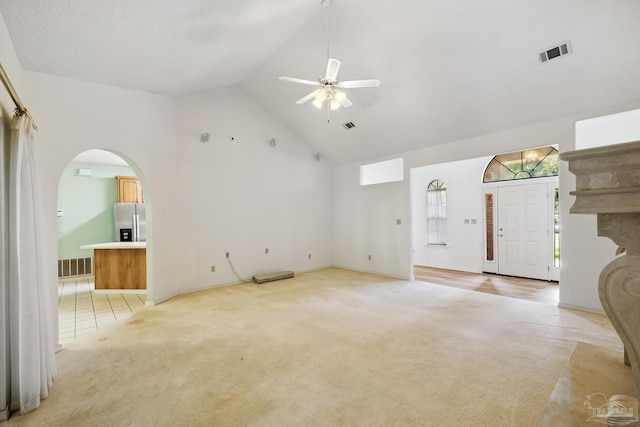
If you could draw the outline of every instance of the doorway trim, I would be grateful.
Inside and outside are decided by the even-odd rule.
[[[554,208],[555,192],[559,187],[559,180],[558,176],[545,178],[536,178],[533,182],[528,180],[504,181],[493,183],[484,184],[482,189],[483,217],[483,236],[486,236],[483,243],[483,272],[500,274],[499,261],[499,231],[497,226],[498,222],[499,188],[506,188],[512,186],[519,186],[531,184],[547,184],[547,206],[548,254],[547,261],[549,268],[549,274],[546,280],[553,281],[559,281],[560,275],[560,266],[555,264],[555,240],[554,217]],[[492,195],[492,214],[491,218],[487,218],[487,211],[486,200],[488,195]],[[493,238],[493,251],[490,251],[489,236]],[[489,227],[493,228],[491,231]]]
[[[100,150],[114,155],[120,158],[133,170],[141,185],[145,196],[147,231],[146,254],[146,294],[145,305],[149,306],[154,305],[153,292],[153,208],[152,197],[146,177],[137,163],[125,154],[111,149],[97,148],[89,148],[77,154],[70,160],[66,163],[65,170],[75,160],[77,156],[91,150]],[[58,184],[56,196],[56,202],[59,198],[60,186],[60,182],[63,172],[61,172],[58,179]],[[59,258],[59,250],[55,252]],[[101,164],[96,161],[95,164]]]

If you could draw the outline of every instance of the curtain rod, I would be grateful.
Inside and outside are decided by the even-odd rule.
[[[26,115],[30,118],[33,129],[38,130],[38,129],[33,118],[24,105],[21,101],[4,68],[0,62],[0,79],[10,96],[14,103],[16,107],[15,114],[19,116]]]

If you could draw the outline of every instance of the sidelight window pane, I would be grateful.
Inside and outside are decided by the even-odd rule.
[[[485,193],[485,215],[486,243],[485,242],[486,249],[486,261],[494,261],[494,238],[495,234],[494,227],[494,199],[492,193]]]

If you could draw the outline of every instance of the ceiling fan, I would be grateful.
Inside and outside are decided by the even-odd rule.
[[[337,77],[341,64],[340,60],[330,57],[329,52],[329,10],[332,0],[321,0],[321,5],[327,9],[327,56],[328,58],[326,71],[324,76],[315,81],[283,76],[278,77],[280,80],[314,86],[320,87],[296,102],[296,104],[303,104],[313,99],[313,105],[320,109],[322,108],[325,101],[327,101],[328,109],[335,110],[341,106],[346,107],[350,107],[353,103],[347,98],[346,93],[338,89],[344,89],[374,87],[380,86],[380,80],[374,79],[343,81],[339,81]]]
[[[338,89],[364,88],[367,87],[378,87],[380,84],[380,80],[374,79],[343,81],[337,80],[338,71],[341,65],[341,61],[335,58],[329,57],[326,72],[324,76],[315,81],[283,76],[279,77],[280,80],[320,87],[297,101],[296,104],[303,104],[313,99],[313,105],[319,108],[322,108],[324,101],[327,101],[330,109],[335,110],[341,106],[348,107],[353,103],[347,98],[346,93]]]

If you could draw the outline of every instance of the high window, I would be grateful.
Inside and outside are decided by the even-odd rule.
[[[403,181],[404,177],[403,172],[403,157],[389,160],[360,166],[360,185],[363,186]]]
[[[426,195],[427,219],[426,217],[427,224],[426,243],[429,245],[447,245],[447,198],[446,185],[444,181],[437,179],[430,182],[427,188]]]

